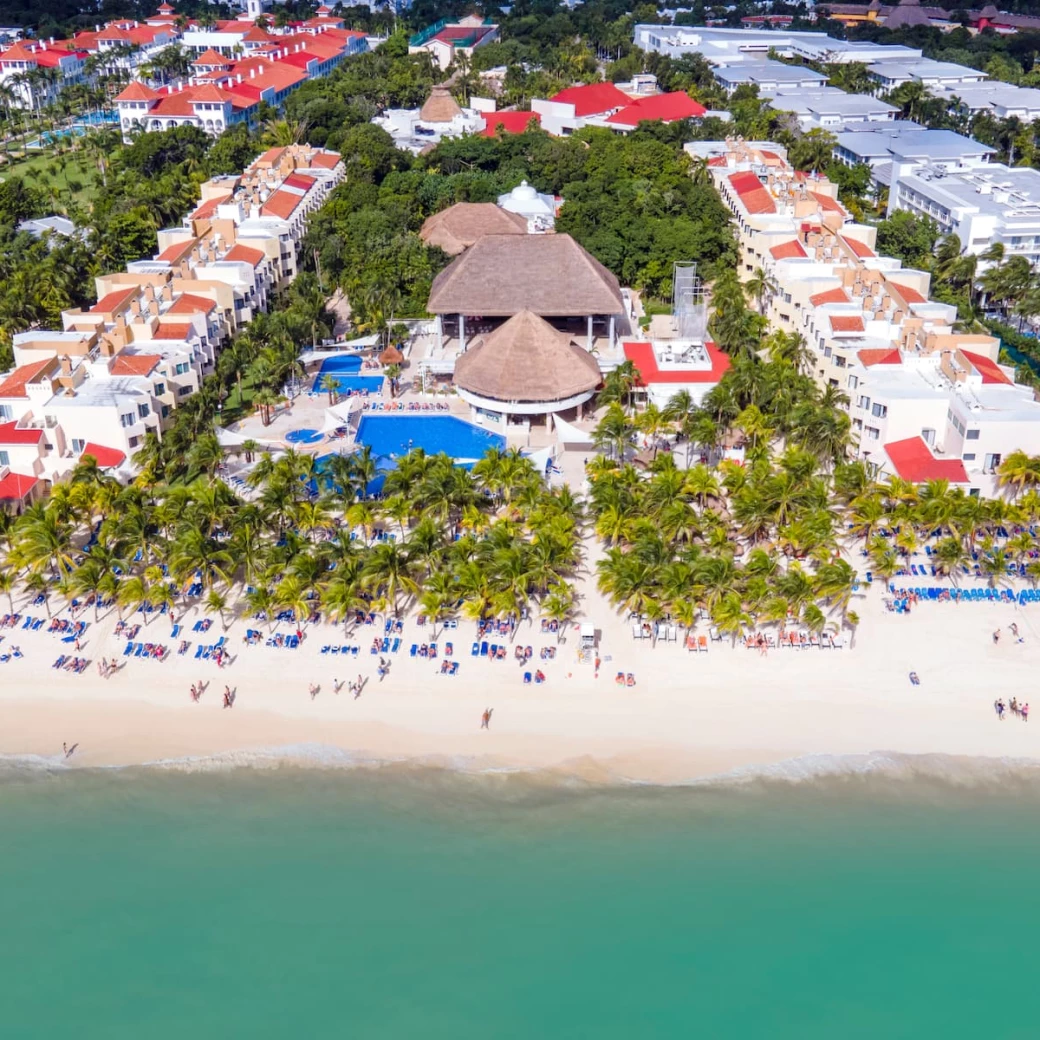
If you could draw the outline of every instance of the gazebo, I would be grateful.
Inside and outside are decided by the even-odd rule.
[[[458,395],[476,409],[494,416],[540,416],[576,409],[579,416],[582,405],[592,397],[601,381],[600,369],[595,357],[569,337],[529,310],[522,310],[485,337],[475,338],[468,351],[457,359],[453,378]]]
[[[427,309],[436,316],[438,344],[442,348],[446,323],[450,323],[464,352],[467,346],[467,319],[478,319],[471,324],[471,331],[491,332],[496,324],[525,310],[537,315],[571,335],[585,335],[587,347],[593,347],[595,321],[605,324],[610,347],[615,343],[617,318],[624,315],[625,305],[618,282],[614,275],[567,234],[529,235],[484,235],[437,275],[433,282]]]

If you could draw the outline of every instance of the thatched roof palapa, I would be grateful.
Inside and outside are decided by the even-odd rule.
[[[461,108],[452,96],[448,87],[443,84],[432,87],[430,96],[423,105],[420,111],[420,121],[430,123],[449,123],[462,114]]]
[[[384,365],[397,364],[402,364],[404,361],[404,355],[399,349],[390,343],[378,356],[379,362]]]
[[[489,235],[482,237],[437,275],[433,282],[427,309],[432,313],[508,317],[525,310],[547,317],[577,317],[618,314],[625,310],[618,281],[613,274],[567,234],[550,235]]]
[[[420,231],[420,237],[427,246],[437,246],[452,257],[457,255],[481,238],[489,234],[512,235],[527,234],[527,219],[507,211],[492,203],[458,203],[427,218]]]
[[[601,374],[596,358],[534,313],[523,310],[486,337],[479,338],[455,363],[454,380],[457,387],[483,398],[504,402],[552,403],[594,391],[601,382]]]

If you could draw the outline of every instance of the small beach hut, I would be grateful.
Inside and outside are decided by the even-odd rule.
[[[390,343],[378,356],[379,361],[382,365],[401,364],[405,361],[403,353],[394,345]]]

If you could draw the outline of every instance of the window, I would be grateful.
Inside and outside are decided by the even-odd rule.
[[[832,354],[832,350],[830,346],[826,346],[823,351],[824,358],[830,358]]]
[[[0,466],[9,466],[10,462],[9,453],[6,451],[0,450]]]
[[[848,385],[849,389],[858,389],[858,376],[851,374],[848,377]]]
[[[966,439],[971,440],[978,440],[981,432],[977,429],[973,430],[967,430],[966,435]],[[964,432],[962,427],[960,432]]]
[[[150,406],[147,404],[139,404],[137,409],[139,418],[143,419],[147,417],[150,413]]]
[[[887,416],[887,406],[875,402],[871,409],[871,414],[876,417],[883,418]]]
[[[140,441],[140,437],[135,436],[128,439],[128,444],[131,449],[136,448]]]
[[[71,441],[72,454],[79,455],[83,452],[86,443],[85,440],[73,438]]]
[[[188,395],[192,392],[192,386],[184,386],[179,388],[178,389],[178,396],[181,397]]]
[[[976,457],[976,453],[966,453],[962,455],[962,461],[968,462],[969,461],[975,461]]]
[[[161,409],[161,417],[164,419],[168,417],[171,411],[171,407],[168,405],[163,405]]]
[[[857,401],[858,407],[865,409],[869,409],[871,404],[871,399],[867,396],[860,396]]]
[[[865,425],[864,429],[867,439],[872,440],[878,440],[880,435],[879,429]]]
[[[187,373],[190,368],[190,364],[187,362],[183,362],[177,364],[175,368],[175,375],[182,375]]]
[[[846,357],[838,355],[834,355],[834,362],[837,368],[846,368]]]
[[[0,419],[9,420],[13,418],[13,413],[12,406],[0,404]]]
[[[127,413],[120,416],[120,423],[123,428],[126,428],[134,425],[136,421],[133,413]]]
[[[935,442],[935,430],[930,428],[923,428],[921,432],[921,437],[929,446],[933,446]]]
[[[155,387],[155,396],[162,396],[166,392],[166,388],[164,383],[158,383]]]

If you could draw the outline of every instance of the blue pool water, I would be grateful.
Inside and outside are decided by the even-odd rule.
[[[320,442],[324,436],[320,431],[310,428],[300,428],[289,431],[285,437],[287,442],[297,444],[312,444]]]
[[[479,460],[490,448],[505,449],[506,442],[503,436],[489,432],[453,416],[397,415],[392,416],[366,415],[361,418],[356,439],[359,444],[370,446],[374,456],[395,456],[404,455],[414,448],[421,448],[428,454],[444,453],[457,460]]]
[[[352,391],[360,391],[374,394],[382,392],[383,376],[362,376],[358,374],[361,370],[362,360],[360,356],[339,356],[325,359],[316,375],[312,385],[312,391],[317,392],[324,390],[322,383],[325,376],[334,377],[340,393],[348,393]]]

